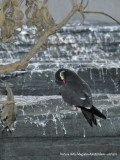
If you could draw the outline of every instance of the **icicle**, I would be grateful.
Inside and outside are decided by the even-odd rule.
[[[108,109],[104,109],[106,110],[106,116],[108,119]]]
[[[63,122],[62,122],[64,133],[67,134],[66,131],[65,127]]]
[[[43,135],[47,134],[45,132],[45,128],[43,126]]]
[[[113,123],[111,119],[110,120],[111,125],[113,125]]]
[[[25,114],[25,113],[24,109],[20,109],[22,112],[23,117]]]
[[[99,69],[99,74],[100,80],[102,80],[101,69]]]
[[[59,110],[59,107],[57,105],[56,107],[56,112],[60,111]]]
[[[14,123],[14,128],[16,128],[17,122],[16,120]]]
[[[56,117],[57,116],[53,115],[53,119],[52,119],[55,124],[56,134],[58,134],[57,126],[57,122]]]
[[[108,69],[105,69],[105,73],[107,76],[107,73]]]
[[[93,80],[92,71],[91,67],[90,70],[90,79]]]
[[[100,119],[97,119],[97,122],[100,127],[102,127],[101,122],[100,124]]]
[[[105,35],[105,43],[108,43],[108,39],[110,39],[110,35],[111,34],[107,33]]]
[[[116,75],[118,75],[118,68],[116,68]]]
[[[115,81],[113,81],[115,80],[111,78],[111,80],[113,83],[116,90],[118,91],[118,86],[117,86]]]
[[[92,43],[93,39],[92,35],[89,33],[88,37],[89,36],[90,43]]]
[[[62,130],[63,128],[65,135],[66,133],[66,131],[65,126],[63,121],[62,123],[62,120],[65,116],[62,114],[56,114],[56,117],[59,121],[62,127]]]
[[[74,112],[75,114],[75,120],[77,116],[77,114],[79,112]]]
[[[83,137],[85,138],[86,137],[85,130],[83,127]]]
[[[105,68],[102,67],[101,69],[103,81],[105,82],[104,74],[104,70],[103,69]]]

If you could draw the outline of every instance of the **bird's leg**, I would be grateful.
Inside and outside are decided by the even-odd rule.
[[[71,110],[74,111],[78,111],[78,107],[77,106],[75,110]]]

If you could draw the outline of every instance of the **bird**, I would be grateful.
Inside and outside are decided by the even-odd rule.
[[[59,86],[60,95],[61,95],[64,101],[68,103],[68,104],[76,107],[76,109],[71,111],[78,111],[78,108],[80,108],[83,114],[87,121],[90,125],[92,128],[93,124],[97,126],[97,122],[96,117],[97,116],[103,119],[106,119],[106,116],[102,113],[95,107],[94,108],[93,103],[91,91],[89,86],[78,74],[71,70],[63,68],[60,68],[55,74],[55,81]]]

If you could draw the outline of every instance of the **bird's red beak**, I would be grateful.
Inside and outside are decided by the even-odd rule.
[[[63,84],[65,84],[66,83],[64,78],[63,80]]]

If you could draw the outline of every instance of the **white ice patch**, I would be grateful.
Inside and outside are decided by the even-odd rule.
[[[86,137],[85,130],[83,127],[83,133],[84,131],[83,135],[84,139]]]
[[[97,124],[98,122],[99,127],[103,127],[102,126],[100,122],[100,119],[97,119]]]
[[[87,99],[83,97],[79,99],[83,100]]]

